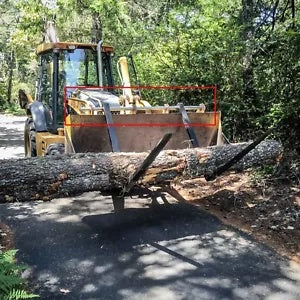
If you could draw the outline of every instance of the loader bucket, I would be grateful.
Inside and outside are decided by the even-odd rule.
[[[185,126],[179,126],[183,124],[181,113],[159,114],[144,114],[112,114],[114,133],[114,138],[117,142],[119,147],[119,151],[126,152],[142,152],[151,150],[162,137],[166,133],[172,133],[173,135],[171,139],[165,147],[165,149],[181,149],[193,147]],[[106,115],[78,115],[69,115],[66,119],[66,152],[71,153],[94,152],[111,152],[114,150],[112,146],[112,137],[108,129]],[[220,120],[221,116],[220,112],[205,112],[203,113],[191,112],[188,114],[191,124],[198,124],[191,127],[193,128],[200,147],[205,147],[213,145],[218,145],[223,144],[221,124]]]

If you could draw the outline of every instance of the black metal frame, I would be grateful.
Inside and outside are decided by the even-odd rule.
[[[29,107],[30,113],[34,122],[35,128],[37,132],[42,132],[46,131],[53,132],[57,132],[55,127],[53,126],[55,125],[53,115],[51,116],[49,111],[42,101],[41,96],[42,98],[42,90],[43,68],[43,56],[45,55],[49,55],[49,52],[45,52],[47,53],[43,53],[40,57],[40,65],[38,83],[37,88],[37,92],[36,101],[33,102]],[[54,71],[51,75],[52,76],[53,84],[54,82],[57,86],[57,78],[55,78],[56,76]],[[51,103],[53,108],[54,103],[53,98],[53,96],[54,92],[52,88],[51,99]],[[52,57],[52,62],[53,60],[53,55]]]
[[[107,52],[103,52],[105,53],[102,53],[102,58],[105,54],[107,62],[107,67],[108,75],[107,82],[109,86],[114,86],[114,79],[113,74],[112,61],[111,54]]]
[[[171,133],[168,133],[163,136],[155,147],[154,147],[134,173],[130,175],[127,183],[123,188],[120,192],[120,190],[116,190],[111,193],[115,212],[124,209],[125,205],[125,195],[127,195],[132,189],[136,183],[141,177],[145,175],[146,171],[156,158],[163,149],[170,139],[171,139],[172,135]],[[151,194],[151,192],[149,189],[149,193]]]
[[[199,143],[195,132],[193,127],[189,124],[191,124],[191,122],[183,104],[184,103],[179,103],[178,102],[179,110],[182,116],[182,120],[184,124],[188,134],[190,140],[194,148],[195,147],[199,147]]]
[[[52,97],[53,117],[53,123],[52,128],[51,128],[54,133],[57,133],[58,123],[57,116],[58,118],[58,77],[59,57],[59,52],[57,51],[53,51],[53,71],[52,78],[53,82]]]
[[[103,106],[107,123],[109,136],[111,144],[112,150],[114,152],[120,152],[120,149],[117,135],[115,127],[111,126],[109,126],[113,124],[113,120],[111,112],[109,103],[103,103]]]

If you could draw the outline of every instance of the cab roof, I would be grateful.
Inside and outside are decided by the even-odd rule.
[[[43,43],[38,46],[36,50],[36,52],[38,55],[55,49],[62,49],[69,50],[67,49],[86,48],[91,48],[96,49],[97,45],[98,44],[89,43],[85,43],[67,42],[58,42],[54,43]],[[105,52],[113,52],[113,47],[108,45],[102,45],[102,51]]]

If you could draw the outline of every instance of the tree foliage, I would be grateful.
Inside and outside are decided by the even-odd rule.
[[[61,40],[76,40],[82,42],[90,42],[95,35],[93,24],[98,26],[97,38],[102,37],[106,43],[113,44],[116,50],[115,57],[130,54],[134,56],[140,84],[170,85],[217,85],[219,109],[222,111],[225,134],[233,141],[245,140],[255,137],[259,131],[264,131],[269,126],[279,124],[275,134],[283,141],[299,150],[300,131],[299,110],[300,104],[299,89],[299,19],[298,15],[299,3],[293,0],[220,0],[188,0],[184,1],[172,0],[131,0],[127,1],[111,0],[58,0],[56,8],[51,10],[37,0],[1,1],[0,37],[0,103],[7,102],[9,78],[9,69],[13,69],[12,99],[16,98],[16,92],[20,86],[33,90],[34,86],[36,65],[34,49],[42,40],[44,21],[55,15],[59,34]],[[192,94],[174,94],[172,98],[167,100],[160,94],[148,93],[154,103],[167,101],[175,103],[179,100],[185,99],[185,104],[195,100]]]

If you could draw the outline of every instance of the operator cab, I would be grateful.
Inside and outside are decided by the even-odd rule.
[[[47,130],[54,133],[57,133],[57,128],[62,127],[63,121],[63,112],[64,90],[64,86],[82,86],[89,87],[98,86],[100,81],[105,86],[114,86],[112,71],[112,63],[111,58],[113,54],[113,47],[105,45],[101,45],[101,52],[102,70],[101,79],[99,82],[99,68],[97,50],[97,44],[72,43],[60,42],[55,43],[43,43],[36,49],[39,56],[39,77],[36,92],[36,100],[42,103],[45,111],[45,117],[47,121]]]

